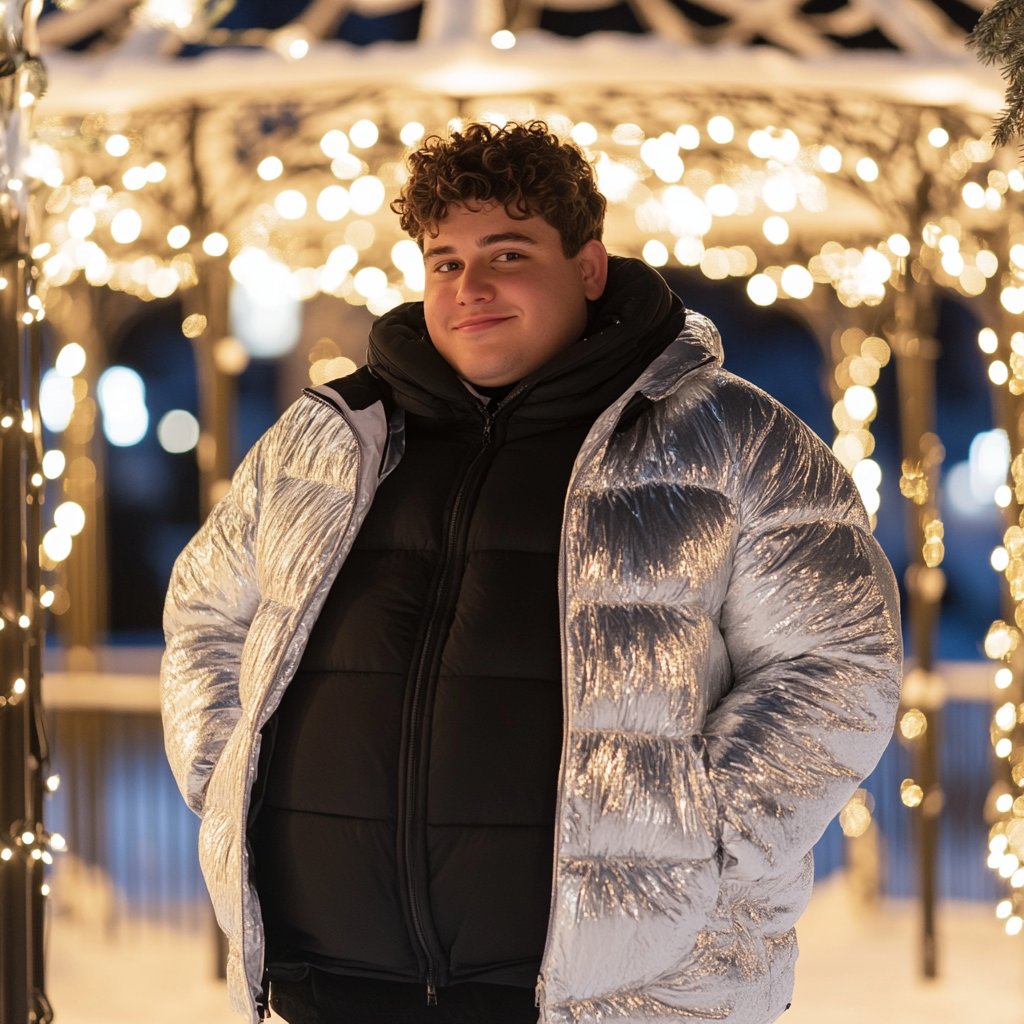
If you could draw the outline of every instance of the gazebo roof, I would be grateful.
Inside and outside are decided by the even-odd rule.
[[[589,0],[552,0],[530,7],[520,0],[428,0],[408,8],[406,0],[331,0],[269,4],[240,0],[219,19],[206,6],[183,0],[95,0],[82,6],[44,14],[39,32],[51,76],[51,90],[41,106],[44,113],[79,113],[99,109],[136,109],[178,101],[241,93],[277,100],[293,95],[309,96],[359,86],[404,84],[414,89],[453,97],[533,93],[574,85],[627,83],[632,90],[677,86],[810,89],[836,93],[870,93],[913,104],[950,105],[988,114],[1000,108],[1003,86],[995,70],[982,67],[964,47],[964,38],[979,10],[958,0],[677,0],[631,0],[619,4]],[[499,50],[490,42],[493,32],[508,27],[515,31],[514,48]]]

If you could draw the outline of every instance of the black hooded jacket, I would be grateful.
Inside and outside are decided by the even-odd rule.
[[[384,480],[311,635],[298,672],[265,732],[250,834],[272,977],[301,976],[304,964],[336,976],[415,984],[419,1004],[425,990],[473,982],[532,989],[537,976],[548,923],[556,790],[562,739],[562,692],[557,571],[563,505],[573,461],[593,422],[682,330],[686,313],[659,276],[639,261],[613,259],[605,297],[591,308],[587,334],[501,398],[478,397],[464,384],[428,341],[421,304],[403,306],[377,321],[370,336],[369,365],[332,388],[372,387],[405,410],[406,449],[396,469]]]

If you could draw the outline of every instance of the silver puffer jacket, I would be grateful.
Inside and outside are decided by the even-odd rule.
[[[812,845],[882,754],[892,731],[903,661],[894,575],[872,535],[854,484],[821,441],[776,401],[722,369],[719,336],[707,319],[690,313],[685,330],[624,395],[597,419],[577,458],[566,501],[560,571],[565,734],[559,784],[552,907],[538,1001],[544,1024],[695,1021],[766,1024],[790,1003],[797,946],[794,928],[812,887]],[[379,480],[401,459],[403,419],[378,403],[356,412],[325,386],[302,397],[248,454],[221,502],[175,565],[166,605],[162,696],[168,758],[187,802],[202,819],[199,856],[220,924],[230,939],[228,974],[232,1006],[253,1021],[259,1016],[264,934],[244,836],[261,732],[295,673],[314,622],[371,504]],[[614,431],[622,409],[637,390],[653,402],[630,426]]]

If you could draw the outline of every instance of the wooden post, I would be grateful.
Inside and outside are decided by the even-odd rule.
[[[216,344],[228,335],[228,306],[230,278],[226,261],[220,257],[205,260],[200,270],[200,285],[187,293],[187,313],[203,315],[206,319],[205,329],[192,339],[199,389],[201,435],[196,454],[200,472],[200,516],[204,520],[230,484],[231,460],[236,383],[234,377],[219,367],[216,355]]]
[[[0,387],[0,823],[0,1024],[34,1024],[53,1020],[45,992],[43,926],[45,910],[44,858],[49,859],[42,815],[48,754],[44,737],[41,692],[42,617],[39,564],[41,477],[41,430],[39,413],[40,343],[28,231],[28,182],[20,172],[28,147],[31,108],[41,80],[38,61],[31,56],[34,33],[34,4],[9,3],[0,15],[0,144],[4,148],[0,175]]]
[[[62,441],[67,466],[63,483],[64,498],[80,505],[85,515],[85,526],[76,538],[70,554],[60,568],[70,600],[69,608],[59,619],[61,638],[67,653],[67,669],[77,671],[95,671],[95,649],[98,636],[107,625],[107,572],[105,506],[103,498],[103,447],[100,441],[100,416],[96,396],[97,381],[105,366],[104,344],[96,329],[95,290],[81,277],[66,288],[58,325],[62,343],[78,343],[86,353],[85,368],[75,379],[75,404]]]
[[[896,324],[892,339],[896,360],[903,459],[902,492],[907,498],[907,534],[910,562],[905,579],[912,638],[911,652],[916,667],[904,686],[904,713],[900,723],[901,733],[913,743],[915,779],[905,782],[904,803],[913,808],[917,825],[922,915],[922,968],[925,978],[937,977],[937,952],[935,919],[938,818],[943,804],[938,761],[942,703],[941,686],[933,672],[935,630],[946,577],[938,567],[943,555],[942,526],[938,510],[938,479],[944,451],[934,431],[935,369],[936,345],[932,337],[934,319],[932,286],[924,272],[917,281],[908,276],[905,290],[896,298]]]

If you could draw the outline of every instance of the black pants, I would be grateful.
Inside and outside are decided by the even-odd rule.
[[[532,989],[492,984],[466,983],[438,989],[436,1005],[428,1005],[425,985],[391,982],[335,975],[311,968],[301,980],[271,980],[271,1010],[290,1024],[537,1024],[539,1013],[534,1004],[535,994]]]

